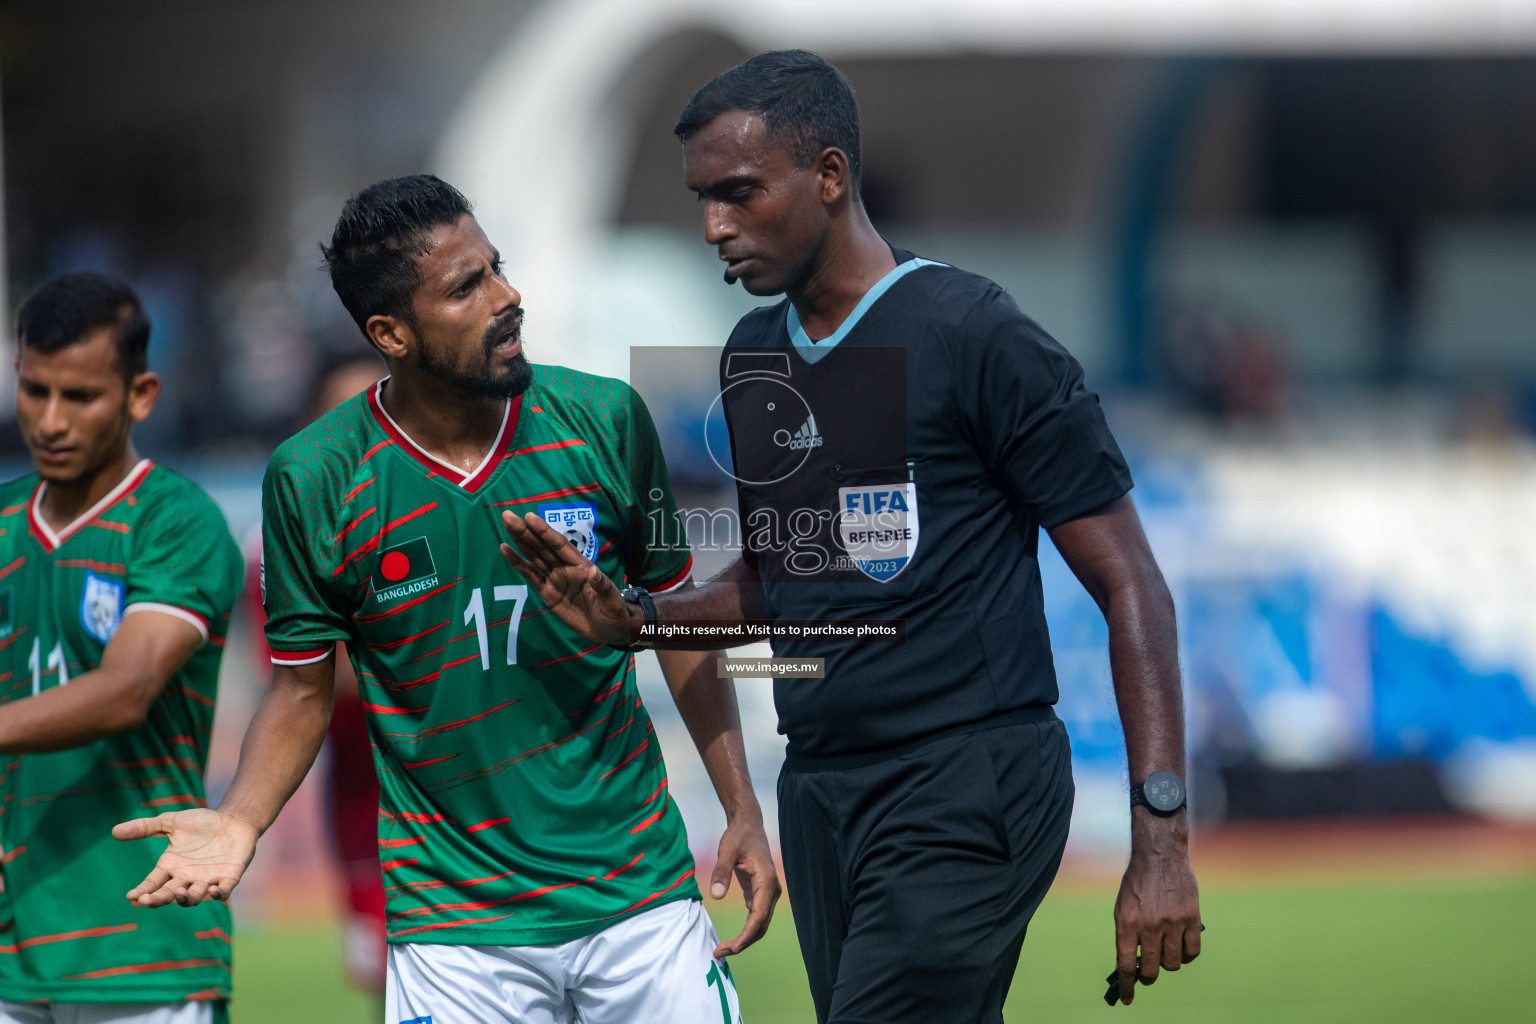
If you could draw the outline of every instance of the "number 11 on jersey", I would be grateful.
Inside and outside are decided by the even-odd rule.
[[[28,663],[32,681],[32,695],[36,697],[41,691],[41,679],[43,668],[41,657],[41,640],[35,637]],[[61,640],[48,655],[46,665],[49,670],[58,669],[58,685],[65,685],[69,681],[66,657]]]
[[[516,665],[518,631],[522,612],[526,601],[528,589],[526,585],[499,585],[493,588],[493,598],[495,602],[513,601],[514,605],[508,621],[508,630],[506,650],[506,665]],[[484,600],[482,588],[474,588],[469,602],[463,614],[464,625],[474,624],[478,643],[482,670],[488,671],[490,667],[490,650]]]

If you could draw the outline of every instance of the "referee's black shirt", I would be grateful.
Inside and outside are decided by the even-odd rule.
[[[789,300],[747,314],[734,329],[722,358],[721,374],[749,561],[761,574],[770,617],[788,619],[905,618],[906,643],[835,644],[775,642],[776,656],[826,658],[825,679],[778,679],[773,693],[792,766],[849,762],[898,751],[935,736],[1053,705],[1058,697],[1037,564],[1038,532],[1086,513],[1130,490],[1131,476],[1077,361],[1022,312],[1002,288],[983,277],[921,260],[896,249],[897,269],[823,346],[808,358],[792,343]],[[916,489],[916,544],[906,565],[883,583],[851,565],[837,527],[840,494],[872,485],[902,486],[910,479]]]

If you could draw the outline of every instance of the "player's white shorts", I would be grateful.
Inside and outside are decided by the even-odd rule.
[[[161,1003],[125,1002],[114,1003],[64,1002],[46,1004],[13,1002],[0,1000],[0,1024],[214,1024],[214,1003],[205,1001]]]
[[[557,945],[495,946],[391,944],[386,989],[386,1024],[726,1024],[741,1024],[737,995],[726,964],[712,957],[718,939],[700,901],[683,899],[624,920],[596,934]]]

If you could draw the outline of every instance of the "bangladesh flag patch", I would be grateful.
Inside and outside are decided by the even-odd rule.
[[[429,543],[425,537],[419,537],[382,550],[371,579],[373,589],[379,602],[384,603],[433,588],[437,585],[437,574]]]

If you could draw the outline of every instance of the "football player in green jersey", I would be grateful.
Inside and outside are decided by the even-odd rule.
[[[219,810],[123,823],[118,836],[169,835],[160,866],[128,895],[145,906],[226,897],[319,749],[332,697],[336,642],[344,642],[363,690],[380,782],[380,844],[390,947],[386,1000],[388,1021],[480,1022],[738,1022],[735,991],[722,957],[750,945],[764,930],[780,888],[746,768],[734,691],[714,678],[706,655],[668,651],[661,665],[724,805],[728,821],[710,891],[720,898],[734,871],[747,897],[750,915],[741,935],[721,944],[702,911],[691,855],[653,727],[638,694],[632,653],[581,640],[495,554],[503,508],[540,515],[613,579],[659,592],[691,587],[691,555],[665,540],[682,534],[655,430],[640,398],[622,382],[528,362],[522,352],[522,301],[460,193],[432,176],[379,182],[348,201],[326,253],[334,288],[387,365],[392,375],[328,414],[277,449],[264,482],[264,587],[275,680],[246,737],[239,772]]]
[[[211,1024],[225,1019],[230,987],[230,919],[227,906],[209,905],[174,914],[150,915],[121,901],[120,876],[151,870],[164,842],[125,846],[106,835],[113,823],[148,810],[170,813],[205,806],[203,779],[225,633],[240,586],[241,559],[220,511],[198,487],[136,453],[130,428],[150,414],[161,385],[145,365],[150,326],[132,290],[101,274],[75,273],[45,283],[18,311],[17,416],[37,471],[0,487],[0,905],[0,1024],[112,1022],[142,1024]]]

